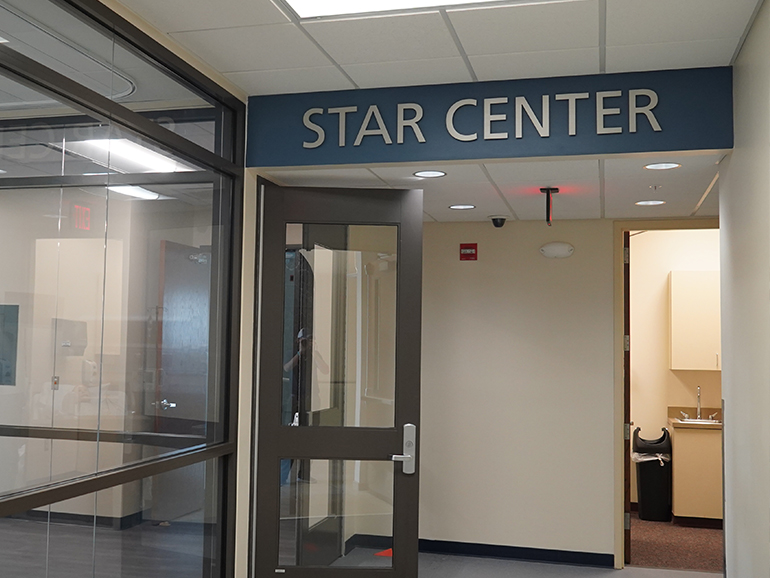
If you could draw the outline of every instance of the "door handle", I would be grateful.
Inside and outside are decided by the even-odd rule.
[[[160,407],[163,411],[167,410],[171,408],[176,408],[177,404],[174,402],[170,402],[166,399],[164,399],[160,402],[153,402],[152,405],[156,407]]]
[[[403,463],[402,472],[409,475],[414,474],[416,470],[417,446],[416,441],[416,425],[412,424],[405,424],[403,435],[403,447],[402,454],[395,455],[391,455],[391,460],[395,462],[399,462]]]

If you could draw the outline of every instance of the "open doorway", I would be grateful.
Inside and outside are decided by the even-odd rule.
[[[690,229],[686,230],[631,230],[629,236],[629,255],[628,300],[630,327],[630,430],[630,465],[627,482],[631,503],[629,565],[662,568],[719,572],[724,569],[722,466],[722,417],[719,289],[719,229]]]

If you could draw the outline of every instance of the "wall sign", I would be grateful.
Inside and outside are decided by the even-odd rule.
[[[728,149],[733,147],[732,104],[732,68],[710,68],[391,88],[250,97],[249,104],[247,167],[267,167],[436,161],[692,150]]]
[[[464,244],[460,244],[460,261],[476,261],[478,256],[478,250],[477,243],[468,243]]]

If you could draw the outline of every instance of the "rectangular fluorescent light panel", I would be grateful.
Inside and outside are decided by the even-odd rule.
[[[104,151],[110,155],[124,160],[134,165],[141,165],[146,171],[166,173],[194,171],[193,168],[138,144],[126,139],[95,139],[82,142],[83,144]],[[111,165],[118,164],[113,161]]]
[[[312,18],[332,16],[371,13],[387,11],[400,11],[427,8],[431,8],[462,5],[470,5],[483,3],[489,4],[490,0],[442,0],[438,1],[424,0],[370,0],[366,1],[356,0],[328,0],[324,1],[314,0],[286,0],[287,2],[300,18]]]
[[[122,185],[120,186],[108,186],[108,190],[124,195],[145,200],[156,200],[160,198],[159,194],[137,186]]]

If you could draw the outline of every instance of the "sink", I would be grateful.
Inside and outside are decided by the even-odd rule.
[[[704,419],[688,418],[676,418],[674,421],[685,424],[722,424],[721,420]]]

